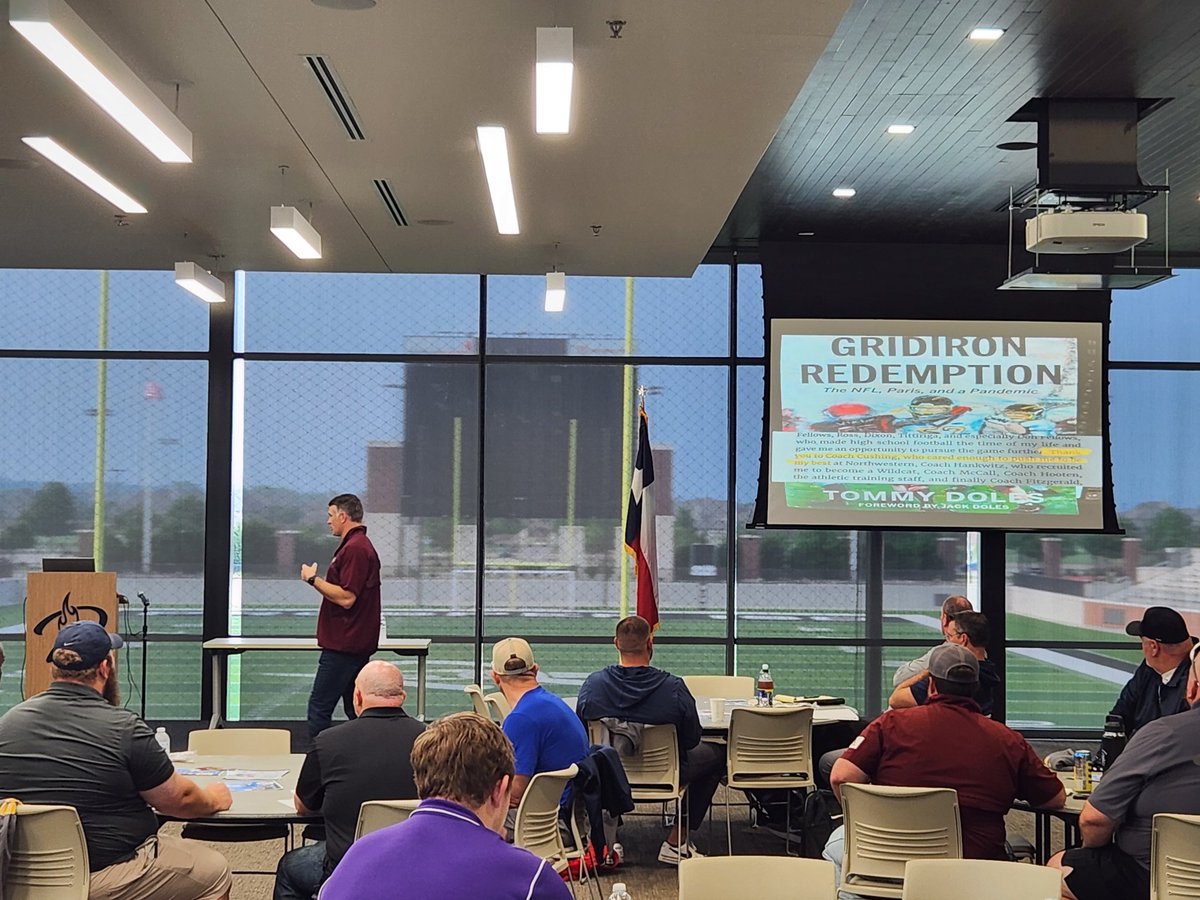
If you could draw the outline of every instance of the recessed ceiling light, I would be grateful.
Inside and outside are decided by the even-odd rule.
[[[492,201],[497,228],[500,234],[519,234],[519,229],[507,147],[506,132],[503,126],[477,126],[477,141],[484,164],[486,177]]]
[[[141,214],[148,212],[145,207],[51,138],[43,137],[22,137],[24,143],[124,212]]]
[[[832,193],[835,198],[846,199],[854,197],[856,194],[856,190],[851,187],[839,187],[834,189]]]
[[[192,133],[63,0],[11,0],[9,19],[13,27],[29,41],[109,115],[164,163],[191,163]]]
[[[802,232],[798,232],[797,235],[802,237],[809,236],[814,236],[815,232],[809,231]]]
[[[891,135],[907,135],[912,134],[915,130],[915,126],[908,124],[892,124],[887,127],[887,133]]]
[[[362,10],[372,8],[376,6],[376,0],[311,0],[315,5],[338,10]]]
[[[1004,33],[1004,28],[981,26],[973,29],[969,35],[969,39],[975,41],[994,41],[1000,38]]]

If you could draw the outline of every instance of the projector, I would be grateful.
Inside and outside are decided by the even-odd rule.
[[[1147,239],[1147,218],[1145,214],[1127,211],[1080,211],[1064,210],[1039,214],[1026,222],[1026,249],[1033,253],[1060,254],[1112,254],[1126,251]]]

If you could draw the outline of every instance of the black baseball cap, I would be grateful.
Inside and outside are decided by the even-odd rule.
[[[76,653],[80,657],[79,661],[63,666],[55,665],[59,668],[73,671],[87,669],[97,665],[107,657],[110,651],[123,648],[123,639],[118,635],[107,632],[102,626],[95,622],[78,622],[69,625],[60,630],[46,659],[47,662],[53,662],[54,652],[60,649],[68,649]]]
[[[1127,624],[1125,630],[1128,635],[1144,637],[1168,644],[1182,643],[1191,639],[1186,623],[1180,613],[1168,607],[1154,606],[1146,609],[1141,620],[1136,620]]]

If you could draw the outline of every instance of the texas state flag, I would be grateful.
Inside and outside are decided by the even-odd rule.
[[[658,603],[658,586],[654,494],[654,470],[648,432],[648,419],[644,407],[640,411],[638,447],[631,485],[625,527],[625,549],[635,558],[637,575],[636,613],[649,622],[652,630],[656,630],[659,624]]]

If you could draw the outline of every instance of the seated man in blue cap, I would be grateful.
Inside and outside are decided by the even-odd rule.
[[[120,707],[114,650],[121,648],[123,639],[91,621],[69,624],[60,631],[46,660],[51,665],[49,689],[12,708],[0,720],[0,780],[6,794],[25,803],[74,806],[78,812],[87,846],[90,871],[89,900],[220,900],[229,896],[231,881],[228,863],[218,852],[200,843],[160,833],[156,812],[182,819],[210,816],[231,806],[231,793],[222,781],[203,787],[178,774],[147,724],[134,713]]]
[[[1161,717],[1182,712],[1189,708],[1185,694],[1189,654],[1196,641],[1190,634],[1182,616],[1172,608],[1156,606],[1147,608],[1142,618],[1129,623],[1125,630],[1128,635],[1140,637],[1144,659],[1122,690],[1109,716],[1120,716],[1129,736],[1145,725]]]

